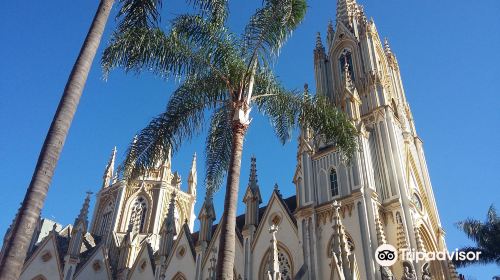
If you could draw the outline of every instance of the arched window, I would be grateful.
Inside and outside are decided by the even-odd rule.
[[[47,278],[42,275],[38,275],[31,280],[47,280]]]
[[[339,195],[339,191],[338,182],[337,173],[335,169],[331,169],[329,177],[330,177],[330,189],[332,197],[338,196]]]
[[[291,258],[287,250],[279,244],[278,249],[278,259],[280,270],[281,276],[281,280],[290,280],[294,279],[293,276],[293,263]],[[272,251],[268,250],[261,262],[260,271],[259,275],[260,275],[259,279],[268,279],[267,275],[269,268],[269,261],[271,252]]]
[[[99,233],[101,236],[105,235],[108,231],[111,221],[113,210],[113,203],[110,201],[104,210],[103,213],[101,220],[99,231]]]
[[[130,223],[133,227],[137,226],[139,231],[139,232],[143,232],[145,227],[146,222],[147,208],[147,202],[145,198],[141,196],[139,198],[138,196],[132,206],[130,218]]]
[[[355,79],[354,72],[353,68],[352,55],[350,50],[346,49],[344,49],[339,58],[339,64],[341,76],[342,77],[344,76],[345,66],[347,63],[348,65],[349,73],[352,80],[353,82]]]

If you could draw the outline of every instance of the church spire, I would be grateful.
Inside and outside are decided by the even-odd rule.
[[[204,203],[198,217],[200,221],[200,226],[199,241],[207,243],[205,245],[209,243],[211,239],[212,229],[213,223],[216,218],[216,216],[213,204],[213,195],[209,192],[207,192]]]
[[[175,217],[175,212],[176,192],[173,192],[170,201],[167,215],[163,223],[161,230],[161,234],[160,251],[160,255],[167,256],[170,252],[173,245],[174,237],[177,234],[176,230]]]
[[[93,192],[87,192],[87,195],[85,199],[82,207],[79,214],[75,220],[73,227],[71,231],[71,235],[66,255],[64,259],[65,263],[64,269],[64,275],[65,279],[72,279],[77,265],[80,261],[80,253],[84,237],[87,232],[88,220],[88,213],[90,202],[90,197]]]
[[[196,196],[197,176],[197,168],[196,166],[197,162],[197,158],[196,153],[194,153],[191,168],[188,177],[188,193],[194,196]]]
[[[329,20],[327,28],[327,46],[330,47],[332,45],[335,31],[334,30],[333,24],[332,20]]]
[[[93,192],[88,191],[85,199],[79,214],[77,218],[75,219],[74,226],[75,228],[80,222],[84,223],[85,227],[85,232],[87,227],[88,221],[88,215],[90,203],[90,197],[92,193]]]
[[[245,194],[243,201],[246,205],[245,221],[245,225],[254,225],[256,228],[258,224],[258,211],[260,203],[262,203],[262,200],[258,183],[257,174],[256,160],[255,156],[252,156],[251,163],[249,181]]]
[[[112,184],[114,179],[114,168],[116,156],[116,152],[117,152],[116,146],[115,146],[112,151],[111,155],[105,170],[103,177],[103,183],[102,188],[105,188]]]

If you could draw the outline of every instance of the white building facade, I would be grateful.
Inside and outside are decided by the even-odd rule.
[[[284,199],[276,186],[269,200],[263,206],[257,178],[256,158],[252,159],[250,177],[244,196],[245,213],[237,218],[234,279],[357,279],[362,280],[409,279],[459,279],[450,261],[415,262],[398,260],[393,266],[382,268],[375,260],[375,249],[386,242],[397,248],[429,252],[446,250],[445,234],[440,222],[423,150],[405,94],[397,60],[387,41],[382,43],[374,22],[366,19],[363,9],[355,0],[338,0],[336,22],[328,25],[325,45],[319,33],[314,51],[314,66],[317,94],[328,96],[338,108],[345,112],[358,129],[359,150],[349,163],[344,162],[333,144],[326,144],[303,128],[299,140],[294,180],[296,195]],[[96,206],[90,224],[87,220],[89,196],[85,201],[80,214],[72,226],[54,230],[32,247],[20,279],[193,279],[197,280],[214,279],[220,228],[214,222],[216,218],[211,197],[205,198],[199,215],[200,231],[193,232],[197,183],[196,156],[187,181],[187,190],[181,190],[181,177],[171,170],[170,159],[135,181],[127,183],[116,179],[114,165],[116,151],[114,150],[104,175],[102,188],[97,194]]]

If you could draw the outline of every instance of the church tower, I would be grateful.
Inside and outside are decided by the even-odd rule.
[[[374,260],[374,252],[382,241],[397,246],[403,244],[409,249],[433,251],[445,251],[444,232],[440,222],[425,159],[422,142],[416,131],[412,114],[404,90],[398,62],[387,40],[382,41],[373,20],[367,20],[363,7],[354,0],[337,0],[336,23],[328,22],[325,45],[319,32],[316,37],[313,58],[317,93],[328,97],[336,107],[347,115],[359,132],[358,141],[360,149],[349,163],[343,160],[332,143],[322,143],[303,130],[299,139],[298,159],[294,182],[297,186],[299,227],[306,239],[304,243],[303,254],[309,268],[309,278],[324,278],[328,268],[323,267],[317,251],[330,245],[323,236],[330,236],[329,229],[325,227],[326,220],[333,215],[326,205],[330,205],[334,199],[342,202],[341,212],[347,232],[357,246],[354,251],[360,271],[364,271],[363,279],[381,279],[380,269]],[[447,261],[435,261],[427,265],[436,279],[453,279]],[[403,270],[401,262],[391,268],[397,279],[402,278]],[[420,280],[424,263],[412,263]]]
[[[97,194],[96,205],[91,225],[90,233],[103,239],[110,253],[111,262],[125,272],[133,264],[140,250],[146,242],[155,253],[161,249],[162,239],[165,232],[164,225],[167,218],[173,228],[169,228],[169,232],[176,234],[180,232],[181,228],[185,221],[193,229],[195,219],[194,208],[196,201],[196,187],[197,183],[196,166],[196,157],[195,155],[189,173],[187,186],[185,191],[181,189],[181,178],[179,174],[171,170],[172,166],[170,152],[165,156],[165,160],[155,168],[148,171],[142,176],[132,181],[118,180],[115,166],[116,148],[112,152],[104,173],[102,187]]]

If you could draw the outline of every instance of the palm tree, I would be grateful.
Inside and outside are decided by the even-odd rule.
[[[69,77],[62,96],[43,145],[29,186],[16,218],[10,230],[10,237],[5,247],[0,264],[0,279],[18,279],[22,268],[36,223],[44,203],[53,174],[79,101],[91,66],[101,39],[114,0],[101,0],[80,52]]]
[[[241,36],[229,31],[226,22],[228,14],[227,0],[199,0],[194,2],[200,8],[199,13],[181,15],[172,20],[169,33],[154,24],[116,32],[101,61],[106,74],[113,68],[120,67],[128,71],[151,71],[163,77],[180,77],[181,83],[171,96],[165,112],[156,117],[140,133],[130,146],[124,164],[123,177],[133,179],[165,159],[169,150],[176,151],[184,141],[199,134],[206,123],[205,114],[211,113],[206,142],[206,176],[205,181],[208,194],[216,191],[227,174],[224,210],[221,221],[221,233],[218,254],[217,279],[233,279],[237,201],[244,138],[251,121],[250,114],[253,109],[268,117],[279,139],[284,143],[290,139],[295,128],[299,126],[306,127],[321,135],[324,141],[333,141],[344,155],[351,156],[356,148],[356,129],[344,115],[322,96],[313,97],[285,89],[274,75],[271,66],[280,49],[290,34],[302,22],[306,9],[305,0],[263,0],[263,6],[254,13]]]
[[[479,259],[471,261],[472,260],[454,261],[454,262],[457,267],[462,267],[474,264],[484,264],[495,263],[500,266],[500,217],[497,215],[496,210],[492,204],[488,210],[485,222],[469,218],[463,221],[457,223],[457,227],[465,233],[469,239],[473,240],[476,244],[476,246],[469,246],[460,249],[460,252],[480,252]]]

